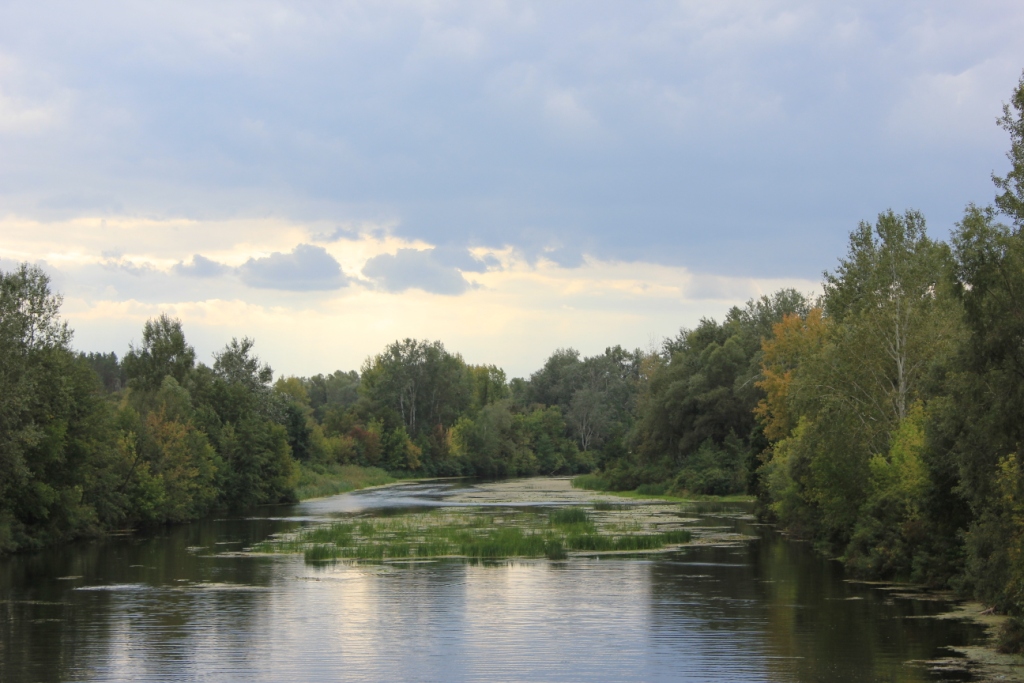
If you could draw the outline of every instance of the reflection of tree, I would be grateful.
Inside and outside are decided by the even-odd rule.
[[[651,564],[649,596],[652,636],[656,641],[686,643],[678,669],[685,672],[689,659],[698,659],[706,668],[697,679],[727,679],[726,671],[742,672],[744,679],[811,682],[908,681],[932,680],[925,669],[906,665],[907,660],[931,660],[940,648],[965,642],[967,625],[941,620],[913,618],[941,611],[942,606],[930,601],[891,600],[891,592],[845,582],[841,565],[817,555],[809,544],[793,542],[768,529],[746,526],[740,521],[736,530],[761,537],[742,549],[723,547],[692,547],[674,562],[655,562]],[[705,520],[718,526],[722,519]]]

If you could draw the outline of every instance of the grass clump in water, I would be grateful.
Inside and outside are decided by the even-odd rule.
[[[568,535],[576,535],[588,533],[596,533],[596,527],[584,509],[580,507],[567,507],[554,510],[549,516],[549,525],[560,533]]]
[[[593,503],[593,509],[596,511],[613,511],[625,509],[629,507],[629,504],[614,503],[602,501]]]
[[[568,556],[562,541],[558,539],[548,540],[545,547],[545,554],[548,559],[555,560],[562,560],[567,558]]]
[[[569,550],[592,552],[612,551],[653,550],[689,540],[689,532],[683,530],[655,533],[635,526],[637,533],[622,533],[622,525],[612,524],[599,528],[583,508],[575,507],[557,509],[546,515],[535,512],[506,512],[501,513],[436,511],[393,517],[379,517],[302,529],[288,537],[272,539],[257,545],[254,549],[261,552],[302,553],[308,563],[347,559],[381,561],[449,557],[460,557],[485,560],[518,557],[547,557],[551,559],[565,559]]]

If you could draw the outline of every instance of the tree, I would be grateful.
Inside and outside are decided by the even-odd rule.
[[[144,324],[142,343],[137,349],[133,344],[123,359],[122,364],[130,386],[143,391],[155,391],[159,389],[165,376],[171,376],[180,384],[184,385],[195,364],[195,349],[186,343],[180,320],[161,314],[158,318],[149,320]]]
[[[472,388],[466,366],[461,357],[447,352],[441,343],[407,339],[390,344],[382,353],[365,362],[359,391],[379,409],[392,410],[413,440],[428,433],[438,426],[449,428],[462,412],[468,408],[472,399]]]
[[[1000,192],[995,199],[996,205],[1000,210],[1012,218],[1018,228],[1024,228],[1024,73],[1021,78],[1009,104],[1003,104],[1003,116],[998,119],[998,123],[1010,134],[1011,146],[1007,156],[1011,163],[1011,170],[1003,177],[992,175],[993,181]]]
[[[969,335],[947,384],[950,396],[941,425],[951,444],[959,476],[958,490],[970,506],[972,516],[966,534],[966,578],[981,599],[1017,614],[1024,614],[1024,558],[1018,550],[1024,546],[1024,531],[1017,516],[1024,500],[1019,453],[1024,439],[1024,231],[996,223],[993,209],[970,206],[953,235],[954,287],[962,303]]]
[[[579,352],[573,348],[556,349],[546,361],[543,367],[531,375],[527,395],[527,402],[550,406],[555,404],[565,410],[579,386],[578,370],[581,361]]]
[[[825,272],[824,301],[825,314],[836,323],[835,331],[846,336],[836,341],[843,347],[836,363],[854,362],[834,385],[823,389],[860,415],[865,422],[877,422],[889,430],[894,423],[905,418],[923,377],[938,350],[950,345],[952,325],[946,300],[941,297],[950,262],[948,247],[927,237],[924,217],[917,211],[907,211],[901,216],[890,211],[879,215],[875,226],[863,221],[851,234],[848,252],[834,272]]]
[[[99,386],[94,372],[70,350],[71,331],[59,317],[61,297],[49,291],[49,279],[40,268],[23,264],[13,272],[0,272],[0,551],[51,543],[86,533],[94,533],[120,514],[121,507],[112,483],[118,472],[114,431],[108,406],[97,397]]]
[[[825,547],[866,571],[909,575],[922,542],[919,521],[931,484],[920,484],[926,457],[922,433],[929,417],[928,403],[935,395],[934,377],[947,368],[960,340],[959,308],[946,279],[950,269],[949,249],[928,239],[923,217],[911,210],[900,216],[890,211],[880,214],[875,225],[863,222],[851,234],[848,252],[835,271],[825,274],[823,315],[815,309],[802,318],[788,318],[774,328],[774,337],[764,345],[761,387],[768,393],[756,409],[767,437],[774,441],[765,452],[762,473],[770,508],[785,526],[817,539]]]

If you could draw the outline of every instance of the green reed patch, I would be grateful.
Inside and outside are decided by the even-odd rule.
[[[630,504],[613,503],[601,501],[593,503],[593,509],[596,511],[614,511],[626,509],[630,507]]]
[[[653,550],[689,541],[689,532],[680,530],[658,533],[637,523],[630,525],[636,532],[621,533],[624,524],[597,524],[581,507],[555,509],[549,514],[532,511],[507,511],[501,512],[440,510],[389,517],[369,517],[346,523],[335,523],[302,529],[290,535],[271,539],[257,545],[254,551],[268,553],[302,553],[308,563],[344,559],[380,561],[451,557],[459,557],[485,560],[518,557],[547,557],[551,559],[564,559],[569,551],[597,552]]]
[[[551,525],[560,526],[580,524],[589,522],[589,518],[585,510],[580,507],[567,507],[560,508],[552,512],[549,517]]]

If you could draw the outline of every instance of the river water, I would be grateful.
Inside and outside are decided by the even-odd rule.
[[[948,648],[980,641],[982,633],[971,624],[933,618],[950,604],[882,586],[845,581],[839,564],[816,557],[810,548],[751,521],[743,504],[694,506],[685,511],[701,524],[758,537],[749,543],[693,546],[668,554],[479,563],[453,560],[400,564],[306,564],[301,556],[246,556],[241,550],[272,535],[307,524],[359,514],[397,514],[423,505],[437,506],[468,485],[437,481],[363,491],[293,506],[268,508],[247,517],[217,517],[153,534],[111,538],[0,560],[0,682],[143,681],[258,681],[295,683],[329,681],[867,681],[969,680],[962,671],[935,672],[921,661],[954,656]]]

